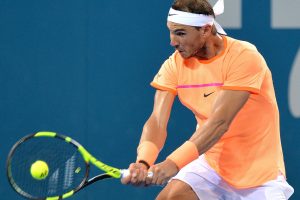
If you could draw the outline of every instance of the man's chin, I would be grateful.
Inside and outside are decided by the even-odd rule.
[[[186,52],[180,52],[179,50],[179,53],[183,59],[187,59],[193,56],[190,55],[185,53]]]

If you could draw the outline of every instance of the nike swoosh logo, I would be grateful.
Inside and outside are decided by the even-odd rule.
[[[168,14],[168,16],[172,16],[177,15],[179,14]]]
[[[204,92],[204,95],[203,95],[205,98],[214,93],[216,91],[206,94]]]

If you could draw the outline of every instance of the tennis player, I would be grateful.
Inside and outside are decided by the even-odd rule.
[[[167,26],[170,31],[171,45],[175,48],[175,52],[164,62],[151,84],[157,90],[155,95],[153,112],[144,126],[137,152],[137,160],[129,166],[131,175],[122,179],[122,183],[136,185],[164,184],[168,183],[158,196],[158,200],[265,200],[282,200],[287,199],[293,194],[293,189],[286,181],[284,162],[280,138],[279,115],[271,73],[264,59],[253,44],[229,37],[222,28],[215,20],[215,15],[223,14],[224,6],[223,0],[219,0],[213,8],[206,0],[175,0],[168,14]],[[155,163],[157,157],[165,142],[167,135],[167,126],[174,100],[177,95],[182,103],[194,113],[197,121],[197,125],[189,140],[185,142],[160,163]],[[147,171],[153,172],[153,177],[147,177]]]

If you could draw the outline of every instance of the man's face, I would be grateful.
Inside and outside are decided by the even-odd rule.
[[[184,25],[179,24],[171,22],[167,22],[167,26],[170,32],[170,40],[171,40],[170,44],[179,52],[181,56],[185,59],[195,56],[196,57],[201,57],[201,55],[205,53],[204,48],[205,50],[205,43],[206,37],[202,28],[198,29],[195,28],[195,27]]]

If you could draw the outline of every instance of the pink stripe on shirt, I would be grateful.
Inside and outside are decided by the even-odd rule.
[[[208,87],[217,86],[221,86],[224,84],[222,83],[209,83],[207,84],[203,84],[189,85],[178,85],[177,88],[195,88]]]

